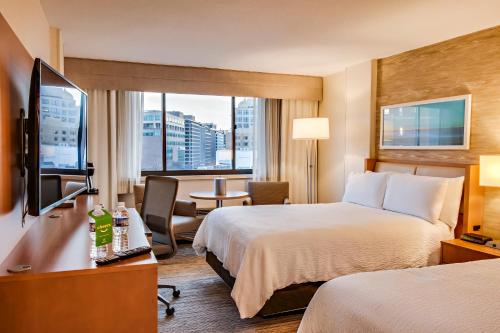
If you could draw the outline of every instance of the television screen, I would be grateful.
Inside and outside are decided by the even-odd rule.
[[[40,167],[43,173],[50,173],[53,169],[59,172],[70,173],[86,170],[86,140],[84,126],[86,111],[86,97],[84,93],[46,66],[42,64],[41,69],[40,104]]]
[[[28,119],[28,154],[27,158],[28,176],[28,212],[32,215],[39,215],[61,204],[87,189],[87,97],[84,92],[56,71],[39,59],[36,59],[32,77],[32,82],[30,96],[30,107]]]

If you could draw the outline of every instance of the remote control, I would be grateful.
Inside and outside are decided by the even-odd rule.
[[[119,257],[115,255],[111,255],[113,256],[108,256],[104,258],[96,259],[95,261],[97,266],[98,265],[105,265],[110,264],[116,262],[120,260],[120,257]]]
[[[119,261],[138,256],[152,252],[151,251],[151,247],[147,246],[143,246],[125,251],[115,253],[114,255],[99,259],[94,260],[98,266],[110,264]]]
[[[117,252],[115,255],[119,257],[121,261],[122,260],[138,256],[144,254],[150,253],[151,251],[151,247],[147,246],[141,246],[143,247],[139,247],[132,249],[130,249],[125,251]]]

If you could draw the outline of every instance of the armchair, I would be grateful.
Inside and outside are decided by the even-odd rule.
[[[255,181],[248,181],[248,188],[249,198],[244,201],[242,205],[272,205],[289,204],[289,182],[277,182]]]

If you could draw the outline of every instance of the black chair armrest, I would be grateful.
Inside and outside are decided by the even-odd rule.
[[[190,216],[195,217],[197,216],[196,207],[196,203],[192,201],[178,200],[175,203],[173,214],[175,215],[184,216]]]

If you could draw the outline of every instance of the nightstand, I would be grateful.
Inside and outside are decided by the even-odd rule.
[[[445,241],[441,241],[441,264],[445,264],[458,263],[478,260],[500,258],[500,250],[487,247],[483,245],[476,244],[457,239]]]

